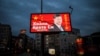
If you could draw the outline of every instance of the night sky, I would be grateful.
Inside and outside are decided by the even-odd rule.
[[[82,36],[91,34],[91,33],[100,31],[100,1],[98,0],[43,0],[43,13],[48,13],[55,12],[53,13],[64,12],[69,12],[72,10],[70,9],[69,8],[70,4],[71,5],[73,9],[73,11],[71,17],[72,26],[73,28],[77,28],[80,29],[81,34]],[[41,1],[40,3],[41,0],[0,0],[0,23],[4,24],[8,24],[11,25],[12,29],[12,31],[13,35],[17,35],[19,34],[19,30],[25,28],[23,29],[27,29],[28,32],[26,33],[30,36],[33,36],[33,34],[29,32],[30,16],[31,13],[41,13],[41,3],[40,5]]]

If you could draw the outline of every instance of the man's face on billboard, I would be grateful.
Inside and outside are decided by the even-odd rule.
[[[62,23],[62,17],[60,16],[58,16],[54,18],[54,23],[58,25],[61,25]]]

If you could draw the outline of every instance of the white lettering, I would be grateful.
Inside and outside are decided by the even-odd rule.
[[[42,22],[33,22],[33,25],[48,25],[48,23]]]
[[[39,31],[46,31],[46,26],[34,26],[31,28]]]

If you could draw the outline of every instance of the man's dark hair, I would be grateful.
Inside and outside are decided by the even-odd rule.
[[[54,18],[57,17],[62,16],[59,14],[54,14]]]

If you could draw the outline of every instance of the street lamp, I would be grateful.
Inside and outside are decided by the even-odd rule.
[[[72,15],[73,10],[74,9],[70,6],[69,7],[71,10],[70,14],[71,13]]]

